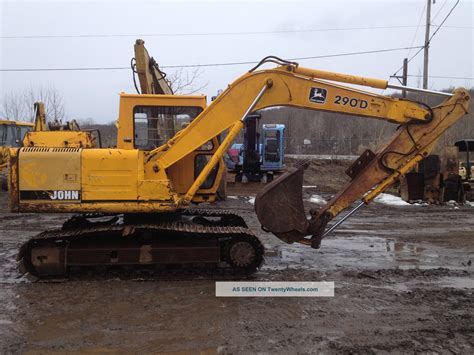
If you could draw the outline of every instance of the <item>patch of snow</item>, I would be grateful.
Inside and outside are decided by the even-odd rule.
[[[228,199],[239,199],[239,197],[237,196],[227,196]]]
[[[248,197],[248,198],[247,202],[252,205],[254,205],[255,201],[255,197]]]
[[[315,185],[303,185],[303,188],[317,188],[317,186]]]
[[[376,202],[381,203],[386,205],[395,206],[408,206],[412,205],[400,198],[400,197],[389,194],[383,193],[382,193],[373,200]]]
[[[320,204],[326,204],[327,202],[326,203],[325,199],[318,195],[311,195],[311,196],[308,201],[313,203]]]
[[[466,205],[473,207],[474,207],[474,201],[466,201]]]
[[[413,200],[415,201],[410,201],[411,205],[418,206],[429,206],[429,203],[427,201],[419,200]]]
[[[451,200],[447,202],[446,201],[446,205],[451,207],[453,207],[449,209],[459,209],[458,205],[462,205],[462,204],[455,202],[457,201]],[[467,203],[466,201],[466,205],[469,205],[468,201]]]

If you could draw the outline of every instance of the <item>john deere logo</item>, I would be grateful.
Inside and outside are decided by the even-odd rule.
[[[322,104],[325,103],[327,95],[327,90],[323,88],[312,87],[310,91],[309,98],[310,101],[313,102]]]
[[[55,200],[78,200],[79,198],[79,191],[69,190],[54,190],[50,195],[50,199]]]
[[[80,202],[81,198],[81,194],[79,190],[34,190],[36,191],[28,190],[20,191],[20,199],[23,200],[66,200]]]

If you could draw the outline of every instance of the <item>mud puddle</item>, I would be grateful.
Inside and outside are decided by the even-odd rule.
[[[270,270],[278,270],[295,268],[316,269],[322,268],[331,270],[343,267],[374,269],[385,269],[389,268],[402,269],[429,269],[443,267],[457,269],[461,267],[468,267],[468,265],[450,265],[446,263],[452,252],[428,243],[416,243],[393,240],[375,236],[371,236],[371,233],[365,233],[367,236],[347,237],[333,237],[324,239],[319,250],[315,250],[305,246],[297,244],[289,246],[283,245],[266,250],[266,263],[264,267]],[[353,235],[354,231],[348,230],[338,234],[346,234]]]
[[[469,277],[444,277],[438,281],[438,285],[442,287],[446,287],[460,289],[474,289],[474,279],[473,279]]]

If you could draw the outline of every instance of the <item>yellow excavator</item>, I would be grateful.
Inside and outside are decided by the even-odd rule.
[[[213,201],[225,168],[222,158],[251,113],[267,107],[282,105],[319,111],[343,113],[349,115],[385,120],[400,125],[395,135],[384,147],[375,153],[368,150],[357,159],[348,171],[352,180],[322,209],[311,212],[309,220],[303,208],[302,187],[304,164],[292,169],[267,185],[256,197],[255,209],[262,228],[288,243],[298,242],[319,248],[322,239],[357,209],[371,201],[413,167],[430,152],[440,135],[468,112],[470,97],[465,89],[459,88],[448,94],[413,88],[390,85],[387,81],[310,69],[275,57],[266,57],[255,67],[236,80],[207,107],[205,96],[176,95],[120,94],[117,147],[97,149],[40,147],[24,147],[16,151],[10,161],[10,203],[12,212],[79,213],[66,221],[61,229],[42,232],[22,245],[18,257],[19,271],[35,278],[62,277],[84,269],[125,267],[156,268],[179,266],[222,268],[244,273],[254,272],[262,264],[264,248],[241,217],[228,211],[188,208],[192,204]],[[389,88],[429,92],[447,97],[439,106],[431,107],[405,99],[388,97],[342,85],[343,83],[383,89]],[[171,118],[185,127],[168,140],[161,135],[157,127],[161,120]],[[357,201],[357,205],[334,224],[334,218]],[[269,62],[278,64],[274,69],[260,69],[261,65]]]
[[[4,120],[0,120],[0,189],[3,191],[7,189],[6,169],[8,164],[9,154],[10,149],[15,148],[21,147],[23,138],[28,131],[33,129],[33,124],[29,122],[18,121]]]
[[[24,135],[29,131],[33,129],[33,123],[20,121],[0,120],[0,171],[6,168],[8,159],[8,149],[13,147],[13,148],[21,146]]]
[[[64,124],[58,120],[47,123],[44,103],[37,101],[34,105],[34,111],[35,115],[33,123],[26,122],[0,121],[0,138],[2,138],[0,146],[0,183],[3,190],[7,190],[8,185],[6,175],[4,170],[8,165],[11,154],[15,154],[15,151],[22,147],[76,147],[85,148],[100,147],[100,132],[96,130],[87,130],[81,131],[77,122],[73,120]],[[94,131],[96,131],[96,136],[94,135]]]
[[[100,136],[100,132],[97,131],[96,135],[92,134],[97,130],[81,130],[78,124],[75,120],[67,121],[65,124],[58,120],[54,120],[51,122],[46,122],[46,115],[44,103],[37,101],[34,105],[34,110],[35,114],[33,130],[26,133],[23,139],[22,147],[43,147],[66,148],[90,148],[101,147]]]

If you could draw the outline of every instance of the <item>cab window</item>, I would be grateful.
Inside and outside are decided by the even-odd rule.
[[[31,128],[27,126],[19,126],[20,133],[19,136],[21,142],[22,142],[27,132],[31,131]]]
[[[19,147],[20,145],[19,128],[15,125],[1,125],[0,128],[0,142],[2,146],[15,147]]]
[[[0,125],[0,146],[2,146],[6,145],[7,131],[7,126],[5,125]]]
[[[198,154],[195,158],[195,177],[196,179],[207,164],[211,158],[213,156],[202,154]],[[218,164],[213,167],[213,168],[206,179],[200,187],[200,189],[209,189],[213,187],[218,172],[219,164]]]
[[[165,144],[169,139],[173,137],[175,133],[183,128],[203,111],[202,107],[166,106],[136,106],[134,109],[134,142],[136,148],[144,150],[151,150]]]

